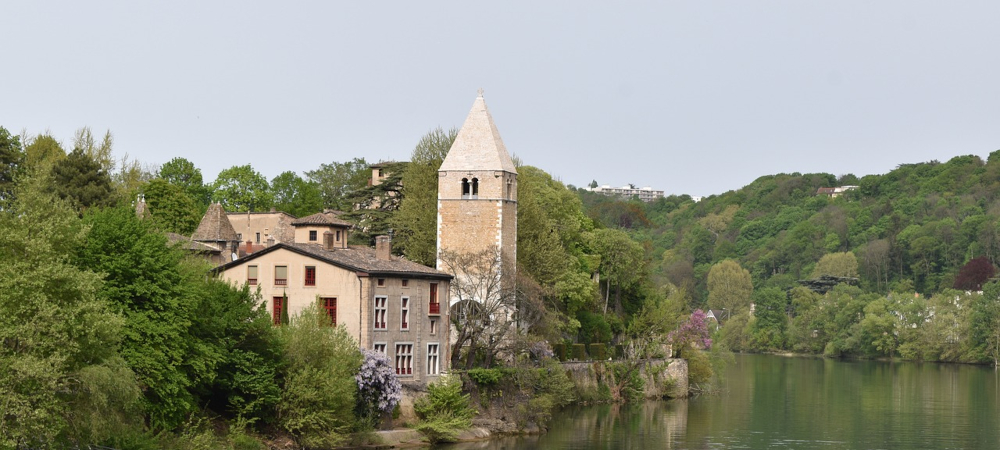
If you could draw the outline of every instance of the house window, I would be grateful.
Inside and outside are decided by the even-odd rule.
[[[384,287],[385,283],[385,279],[383,278],[378,278],[377,281],[377,286],[380,287]]]
[[[439,344],[435,343],[429,343],[427,346],[427,375],[439,375]]]
[[[256,242],[258,245],[261,241],[261,237],[259,232],[256,232]]]
[[[237,241],[242,241],[242,235],[241,233],[237,233]]]
[[[387,353],[387,344],[384,342],[375,342],[373,346],[373,351],[385,354]]]
[[[274,279],[274,286],[287,286],[287,266],[275,266]]]
[[[395,349],[395,366],[397,375],[412,375],[412,354],[413,344],[396,344]]]
[[[429,334],[435,334],[436,330],[436,320],[430,320],[429,323]]]
[[[255,265],[248,265],[247,268],[247,285],[256,285],[258,276],[258,267]]]
[[[402,287],[408,287],[408,279],[402,279],[401,282]]]
[[[374,330],[386,330],[387,302],[387,296],[376,296],[374,300]]]
[[[440,305],[438,297],[438,283],[430,283],[430,290],[428,310],[428,314],[433,315],[440,315]]]
[[[338,230],[336,232],[336,241],[338,241],[338,243],[341,239],[341,232],[342,231]]]
[[[401,317],[400,330],[408,330],[409,326],[409,297],[401,297]]]
[[[317,241],[317,231],[315,230],[310,230],[309,233],[309,241]]]
[[[279,297],[273,297],[272,304],[272,317],[274,325],[281,325],[281,320],[282,310],[288,305],[286,305],[283,297],[277,296]]]
[[[337,326],[337,298],[323,298],[321,299],[325,313],[329,317],[331,322],[331,326]]]
[[[315,266],[305,266],[305,278],[304,282],[305,286],[315,286],[316,280],[316,270]]]
[[[378,177],[380,178],[384,177],[384,170],[380,168],[379,170],[378,168]]]

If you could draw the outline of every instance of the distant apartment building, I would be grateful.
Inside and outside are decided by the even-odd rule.
[[[610,196],[620,196],[628,198],[637,197],[644,202],[648,202],[664,197],[664,191],[660,190],[655,190],[650,187],[637,188],[633,185],[629,185],[621,187],[612,187],[608,185],[604,185],[596,188],[586,188],[590,191]]]
[[[830,197],[835,198],[848,191],[853,190],[858,188],[858,186],[850,185],[844,185],[846,186],[830,187],[822,187],[817,190],[817,195],[825,195]]]

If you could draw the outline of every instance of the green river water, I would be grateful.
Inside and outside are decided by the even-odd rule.
[[[726,390],[720,395],[628,405],[603,405],[565,409],[556,415],[546,435],[504,438],[483,442],[458,444],[444,447],[450,449],[907,449],[1000,449],[1000,374],[991,367],[906,362],[850,361],[766,355],[737,355],[726,373]]]

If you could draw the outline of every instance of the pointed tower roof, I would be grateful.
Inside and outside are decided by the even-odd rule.
[[[239,241],[237,234],[231,224],[227,216],[220,203],[214,203],[209,206],[198,227],[192,236],[192,240],[197,241],[207,241],[211,242],[230,241]]]
[[[486,105],[481,89],[465,121],[439,170],[444,171],[485,170],[500,170],[517,174],[513,161],[508,153]]]

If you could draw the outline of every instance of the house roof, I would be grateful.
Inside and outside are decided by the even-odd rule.
[[[439,170],[440,171],[488,170],[496,170],[517,173],[513,162],[504,144],[489,112],[480,89],[480,94],[476,99],[465,121]]]
[[[318,213],[291,221],[293,226],[316,225],[328,225],[346,227],[352,226],[352,223],[339,219],[338,217],[341,212],[337,211],[327,211]]]
[[[168,232],[166,236],[170,244],[179,244],[182,249],[191,251],[213,253],[221,253],[221,250],[201,242],[194,241],[189,237],[181,235],[176,233]]]
[[[192,240],[217,242],[222,241],[230,242],[239,240],[236,233],[229,220],[227,215],[220,204],[214,203],[209,206],[198,227],[192,236]]]
[[[265,249],[218,267],[214,271],[219,272],[251,261],[267,254],[284,249],[302,255],[348,270],[374,275],[404,276],[416,278],[426,278],[449,279],[454,278],[449,274],[393,255],[390,260],[384,260],[378,259],[374,248],[359,246],[326,250],[323,246],[315,244],[291,243],[278,243]]]

